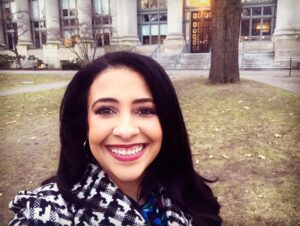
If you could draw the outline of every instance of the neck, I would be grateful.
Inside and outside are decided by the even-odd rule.
[[[131,198],[139,204],[143,204],[143,200],[138,200],[140,191],[139,187],[140,185],[140,181],[132,181],[128,182],[128,181],[125,182],[121,181],[117,181],[113,180],[118,187],[123,193]]]

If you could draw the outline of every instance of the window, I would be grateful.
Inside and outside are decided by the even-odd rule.
[[[30,0],[30,7],[31,21],[31,25],[33,37],[33,42],[36,48],[41,48],[43,44],[46,44],[46,36],[47,38],[46,29],[45,10],[45,0]]]
[[[3,1],[2,8],[3,16],[4,34],[5,42],[9,49],[14,49],[16,44],[16,38],[18,35],[16,19],[16,5],[14,0],[5,0],[7,1]],[[3,22],[1,21],[0,21],[1,23]]]
[[[252,36],[258,36],[260,35],[261,25],[261,20],[259,19],[253,19],[252,22]]]
[[[94,39],[96,40],[97,46],[102,46],[109,45],[110,43],[111,32],[112,28],[111,23],[110,6],[110,1],[108,0],[93,0],[93,27]]]
[[[109,0],[94,0],[94,13],[97,15],[109,14],[110,12],[110,4]]]
[[[272,7],[263,7],[263,15],[272,15]]]
[[[75,45],[78,40],[78,29],[79,31],[76,4],[76,0],[60,0],[60,21],[62,32],[62,36],[64,39],[64,44],[66,47],[70,47]]]
[[[61,14],[62,20],[70,20],[71,18],[75,18],[77,17],[76,4],[76,0],[61,0]],[[71,23],[66,23],[69,24]]]
[[[242,11],[242,16],[250,16],[251,14],[251,10],[248,8],[244,8]]]
[[[31,0],[31,18],[35,19],[33,20],[45,19],[45,0]]]
[[[241,21],[240,34],[242,39],[247,40],[267,39],[271,39],[271,35],[273,34],[275,26],[275,18],[276,4],[274,3],[267,3],[269,4],[257,5],[244,5],[243,8],[241,16],[242,20]]]
[[[138,27],[140,39],[144,45],[155,44],[161,44],[166,37],[167,33],[167,0],[139,0],[138,5],[139,3],[138,18]]]
[[[250,32],[249,33],[250,25],[250,21],[248,20],[242,20],[241,23],[241,27],[242,27],[241,31],[241,35],[244,36],[249,36]]]
[[[167,1],[165,0],[141,0],[140,2],[140,6],[141,10],[150,9],[158,9],[167,8]]]
[[[252,10],[252,15],[254,16],[261,15],[261,12],[262,8],[260,7],[253,7]]]
[[[271,35],[271,22],[272,20],[268,18],[269,19],[263,19],[262,24],[261,22],[261,26],[260,28],[262,32],[262,35]]]

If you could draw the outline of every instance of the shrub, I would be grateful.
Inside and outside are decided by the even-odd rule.
[[[5,54],[0,54],[0,69],[9,69],[11,65],[11,63],[13,63],[15,59],[15,57]]]
[[[62,61],[61,66],[63,70],[79,70],[81,68],[79,63],[76,63],[68,61]]]

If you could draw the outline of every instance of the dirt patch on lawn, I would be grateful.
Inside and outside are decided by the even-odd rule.
[[[0,97],[2,107],[1,111],[0,130],[0,134],[2,138],[0,145],[0,154],[1,160],[0,171],[2,172],[0,176],[0,191],[1,195],[0,200],[0,225],[7,225],[8,222],[12,215],[8,209],[8,203],[18,191],[36,188],[45,179],[55,173],[58,159],[59,148],[58,129],[58,112],[60,100],[64,90],[54,90],[45,92],[21,94],[5,97]]]

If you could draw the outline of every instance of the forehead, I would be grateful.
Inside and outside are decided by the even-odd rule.
[[[119,95],[131,97],[130,96],[138,95],[148,97],[152,97],[152,95],[147,84],[145,80],[141,74],[129,68],[124,66],[118,67],[112,67],[105,70],[97,75],[90,88],[89,93],[89,97],[107,95],[112,95],[110,96]]]

